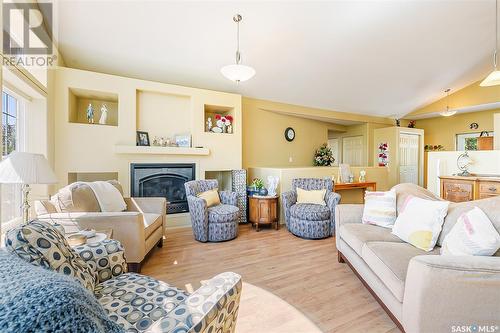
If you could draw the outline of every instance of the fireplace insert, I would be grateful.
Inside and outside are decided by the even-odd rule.
[[[131,163],[131,197],[165,197],[167,200],[167,214],[172,214],[185,212],[189,211],[184,185],[185,182],[195,179],[195,164],[153,163]]]

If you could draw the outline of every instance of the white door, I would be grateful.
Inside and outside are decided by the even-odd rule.
[[[333,166],[338,166],[339,164],[339,139],[329,139],[328,142],[328,147],[332,150],[332,154],[335,160],[333,164]]]
[[[419,143],[420,139],[419,135],[415,134],[411,134],[401,133],[399,140],[399,151],[400,155],[399,159],[400,175],[399,183],[413,183],[418,185],[419,181],[419,172],[418,168],[419,164]]]
[[[363,162],[363,136],[354,136],[352,137],[346,137],[342,139],[342,163],[347,164],[351,166],[362,166]]]

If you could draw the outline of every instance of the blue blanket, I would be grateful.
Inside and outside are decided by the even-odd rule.
[[[0,249],[0,332],[82,332],[104,332],[108,333],[123,332],[122,328],[108,318],[104,310],[92,294],[75,281],[63,275],[28,263],[18,257]]]

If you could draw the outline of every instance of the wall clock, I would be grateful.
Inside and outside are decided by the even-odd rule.
[[[285,139],[290,142],[294,140],[295,138],[295,132],[293,128],[289,127],[287,128],[286,129],[284,135],[285,135]]]

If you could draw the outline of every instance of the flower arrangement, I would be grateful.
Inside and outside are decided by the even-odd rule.
[[[217,133],[232,133],[233,131],[232,125],[233,119],[234,118],[230,115],[223,116],[219,114],[215,114],[215,126],[211,128],[212,122],[211,124],[211,120],[209,117],[208,127],[210,127],[209,131],[211,131]]]
[[[326,143],[322,145],[321,146],[321,147],[316,150],[313,162],[314,166],[330,166],[334,163],[335,159],[333,156],[332,150],[328,147]]]
[[[424,150],[428,152],[429,151],[443,151],[444,149],[445,148],[441,145],[430,145],[428,144],[424,146]]]
[[[388,151],[389,151],[387,143],[380,143],[378,149],[379,150],[378,155],[378,165],[381,166],[387,166],[389,161],[388,160]]]

